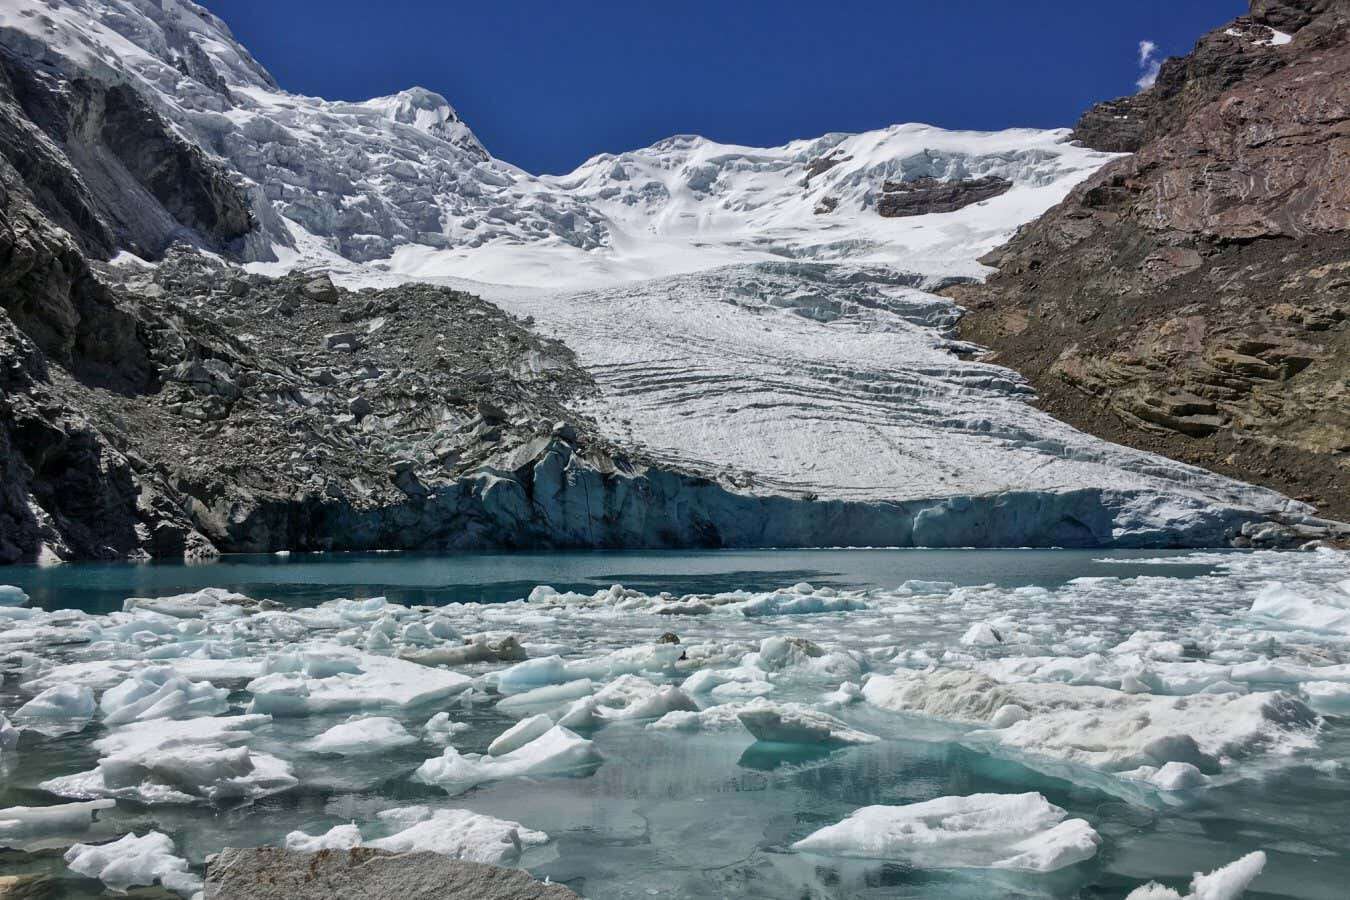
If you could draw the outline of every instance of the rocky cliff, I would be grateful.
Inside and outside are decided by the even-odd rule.
[[[1342,518],[1350,514],[1350,134],[1350,3],[1256,1],[1249,15],[1204,37],[1188,57],[1167,61],[1153,89],[1090,110],[1074,136],[1103,149],[1137,151],[1108,165],[985,261],[1000,270],[983,285],[953,287],[948,293],[969,309],[962,334],[995,350],[989,360],[1018,369],[1033,380],[1044,409],[1090,432],[1287,492]]]

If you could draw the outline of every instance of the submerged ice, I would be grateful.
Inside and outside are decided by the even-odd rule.
[[[1151,821],[1297,771],[1338,782],[1349,771],[1339,717],[1350,708],[1350,634],[1338,626],[1350,579],[1347,553],[1325,550],[1301,553],[1205,554],[1137,561],[1131,577],[1079,577],[1057,586],[1000,587],[917,581],[866,591],[798,584],[776,590],[681,594],[614,588],[583,594],[537,588],[514,603],[408,607],[378,597],[287,609],[218,591],[134,601],[110,615],[36,609],[0,620],[8,690],[0,717],[0,765],[23,795],[0,809],[0,844],[68,848],[68,866],[115,889],[148,883],[191,893],[205,855],[228,844],[270,842],[302,849],[363,847],[434,852],[570,877],[585,872],[591,896],[620,894],[619,882],[587,861],[645,846],[688,879],[684,892],[718,892],[705,860],[751,869],[782,893],[832,867],[842,880],[819,893],[843,896],[875,866],[893,862],[944,875],[941,885],[996,883],[1035,897],[1093,883],[1140,839],[1120,828],[1120,807]],[[1158,872],[1159,884],[1145,885],[1137,863],[1116,878],[1139,898],[1235,896],[1262,871],[1246,843]],[[903,768],[925,757],[962,761],[978,790]],[[848,784],[861,771],[869,788],[813,794],[824,815],[779,800],[805,784]],[[1270,840],[1265,878],[1288,893],[1289,842]],[[748,773],[774,787],[762,796],[717,790]],[[1211,568],[1211,574],[1172,577],[1177,563]],[[1176,867],[1205,874],[1187,888]],[[137,810],[149,810],[159,830],[147,832]]]

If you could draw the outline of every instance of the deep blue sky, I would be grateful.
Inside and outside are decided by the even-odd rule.
[[[858,131],[910,120],[957,128],[993,129],[1011,126],[1068,127],[1091,102],[1134,91],[1139,41],[1153,40],[1165,56],[1185,53],[1202,33],[1246,11],[1246,0],[665,0],[472,0],[204,0],[288,90],[336,99],[365,99],[419,84],[446,96],[493,154],[535,172],[566,172],[596,152],[635,149],[674,133],[698,133],[717,140],[763,146],[834,131]]]

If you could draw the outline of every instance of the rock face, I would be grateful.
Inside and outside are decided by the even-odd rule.
[[[94,78],[66,76],[5,50],[0,51],[0,151],[28,185],[37,208],[70,233],[86,254],[103,259],[124,248],[148,259],[158,258],[171,243],[182,240],[216,251],[238,255],[255,223],[245,194],[218,164],[197,147],[176,134],[167,121],[127,84],[108,84]]]
[[[1114,107],[1099,107],[1085,117],[1076,136],[1105,148],[1139,150],[1107,166],[985,261],[1001,270],[983,286],[954,286],[948,293],[972,311],[963,322],[963,335],[995,349],[992,361],[1017,368],[1033,380],[1047,411],[1096,434],[1279,489],[1342,517],[1350,513],[1350,123],[1350,3],[1312,1],[1253,4],[1251,15],[1204,37],[1190,56],[1165,64],[1157,86]],[[1103,126],[1113,111],[1127,110],[1120,126]]]
[[[562,885],[541,883],[522,871],[454,859],[430,852],[395,854],[369,849],[334,850],[306,853],[264,847],[247,849],[227,849],[208,861],[204,890],[205,900],[323,900],[339,897],[355,900],[576,900],[579,895]]]
[[[923,177],[910,181],[885,181],[877,205],[877,213],[884,217],[900,217],[951,212],[1007,192],[1013,183],[996,175],[981,178],[944,181],[931,177]]]

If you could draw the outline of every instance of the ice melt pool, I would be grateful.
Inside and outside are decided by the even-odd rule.
[[[207,565],[104,565],[0,570],[0,578],[33,596],[29,608],[0,609],[1,709],[14,725],[0,728],[0,847],[0,871],[51,873],[62,896],[94,896],[132,876],[190,895],[207,855],[228,844],[423,847],[523,866],[593,897],[1123,897],[1152,879],[1186,896],[1192,878],[1261,850],[1266,861],[1246,897],[1344,897],[1350,867],[1350,663],[1350,556],[1339,553],[1172,554],[1059,551],[767,551],[527,555],[238,557]],[[89,847],[131,833],[138,866],[111,871]],[[164,597],[209,587],[226,589],[120,611],[125,597]],[[1252,879],[1251,864],[1219,880],[1227,898]],[[280,601],[260,606],[226,592]]]

